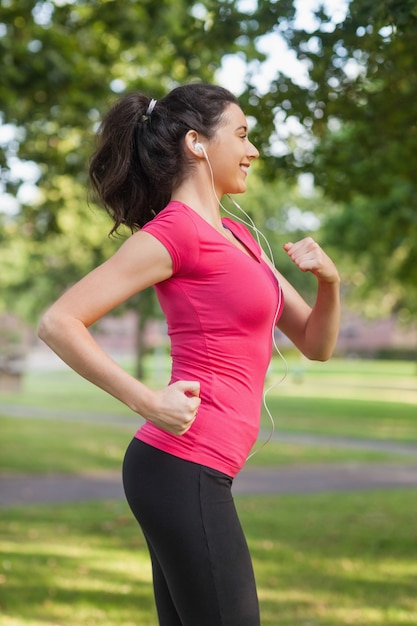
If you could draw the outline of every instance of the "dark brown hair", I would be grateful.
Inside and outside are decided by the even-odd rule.
[[[207,139],[213,137],[226,107],[231,103],[239,104],[236,97],[223,87],[200,83],[178,86],[156,103],[151,114],[146,116],[151,99],[142,93],[132,93],[121,98],[109,111],[101,124],[98,137],[98,146],[90,162],[90,178],[96,195],[115,222],[111,232],[115,233],[121,224],[128,226],[132,232],[144,225],[166,206],[170,199],[172,192],[188,175],[193,164],[186,157],[183,140],[188,130],[194,130]]]

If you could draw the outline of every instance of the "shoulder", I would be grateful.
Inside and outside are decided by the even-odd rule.
[[[187,206],[177,201],[171,201],[167,206],[141,228],[142,231],[151,232],[155,232],[159,231],[168,232],[172,230],[172,234],[179,236],[185,232],[192,231],[194,234],[197,230],[191,214]]]
[[[173,262],[174,273],[178,271],[182,267],[194,265],[199,253],[199,245],[198,230],[191,213],[187,206],[177,201],[172,201],[159,213],[138,232],[147,232],[152,235],[162,243],[170,254]]]

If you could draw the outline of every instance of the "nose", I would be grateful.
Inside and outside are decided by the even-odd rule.
[[[259,157],[259,152],[252,142],[249,142],[249,146],[248,157],[251,159],[255,159]]]

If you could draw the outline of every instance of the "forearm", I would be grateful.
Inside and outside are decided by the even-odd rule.
[[[148,403],[150,402],[152,391],[129,374],[122,368],[98,345],[82,322],[72,318],[57,320],[54,315],[47,312],[41,320],[38,332],[39,336],[66,364],[83,377],[121,401],[134,411],[142,415],[146,415]]]
[[[315,360],[324,361],[330,358],[334,350],[338,336],[340,324],[340,279],[332,282],[323,282],[319,281],[316,301],[306,322],[303,353],[310,359]]]

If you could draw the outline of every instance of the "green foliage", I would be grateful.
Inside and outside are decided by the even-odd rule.
[[[244,196],[239,196],[235,198],[245,212],[249,214],[268,241],[260,235],[260,243],[268,254],[268,242],[271,247],[272,257],[277,268],[305,298],[312,304],[315,298],[317,281],[310,273],[301,273],[283,250],[283,244],[289,241],[296,241],[309,235],[313,235],[319,242],[323,236],[322,230],[318,227],[325,214],[332,211],[332,205],[319,190],[314,190],[307,187],[305,191],[300,181],[292,183],[286,179],[278,177],[274,180],[269,180],[264,161],[254,163],[248,184],[248,188]],[[243,220],[248,221],[243,214],[225,199],[225,206],[235,215]]]
[[[11,0],[0,7],[0,23],[4,30],[0,36],[0,51],[3,61],[2,85],[0,92],[0,108],[4,122],[13,124],[22,130],[17,154],[21,159],[34,161],[41,169],[41,181],[51,181],[57,172],[85,181],[85,163],[92,149],[91,135],[99,118],[117,93],[141,88],[157,97],[179,83],[195,80],[212,80],[224,54],[238,51],[247,58],[261,57],[253,42],[255,38],[273,28],[277,18],[282,12],[291,10],[291,3],[263,3],[255,10],[241,11],[237,1],[225,3],[212,1],[200,6],[187,0],[165,0],[157,6],[152,2],[131,3],[78,1],[74,3],[61,3]]]
[[[322,10],[316,11],[317,25],[310,31],[296,29],[289,23],[283,34],[291,47],[308,68],[309,80],[300,84],[283,75],[279,75],[258,103],[261,111],[275,100],[282,103],[286,119],[296,117],[310,136],[310,143],[296,139],[297,150],[289,150],[281,159],[290,170],[299,168],[313,173],[317,184],[336,205],[323,225],[326,241],[352,254],[361,275],[360,281],[349,280],[349,276],[344,276],[345,284],[361,298],[372,297],[380,299],[379,315],[400,307],[415,309],[417,302],[417,186],[415,176],[417,165],[417,75],[415,63],[415,44],[417,33],[417,3],[413,0],[406,2],[389,1],[376,3],[371,0],[351,0],[347,17],[338,25]]]
[[[306,31],[297,26],[294,0],[261,0],[250,6],[237,0],[208,0],[204,3],[182,0],[131,2],[47,2],[31,0],[9,0],[0,5],[0,57],[1,61],[0,112],[2,123],[16,127],[15,139],[0,147],[0,182],[11,195],[18,195],[22,181],[11,176],[9,167],[14,158],[37,165],[39,198],[23,202],[17,219],[3,219],[0,225],[1,261],[8,271],[1,279],[2,308],[12,306],[33,320],[46,303],[114,250],[104,236],[111,226],[87,209],[87,163],[94,146],[93,134],[102,114],[119,93],[141,88],[157,98],[177,84],[197,80],[212,81],[225,55],[236,54],[250,63],[241,100],[246,113],[254,120],[252,138],[264,156],[262,204],[273,201],[277,183],[268,186],[268,181],[298,176],[300,171],[312,173],[323,194],[316,199],[323,222],[320,241],[352,256],[343,260],[345,286],[359,302],[376,298],[380,315],[400,307],[412,311],[417,304],[417,190],[414,173],[417,165],[417,79],[414,50],[417,33],[417,0],[373,2],[369,0],[351,0],[346,20],[336,25],[321,7],[316,10],[316,26]],[[279,33],[308,69],[308,79],[302,82],[280,72],[262,93],[256,85],[257,75],[266,57],[259,49],[259,38],[271,32]],[[287,120],[299,122],[298,132],[283,132]],[[71,212],[74,217],[71,229],[65,228]]]
[[[0,112],[2,123],[11,125],[16,129],[15,138],[0,149],[0,182],[8,193],[19,197],[23,181],[11,176],[10,167],[14,158],[38,167],[38,196],[29,202],[21,201],[21,209],[17,218],[2,219],[0,260],[7,270],[0,280],[3,308],[12,308],[33,321],[42,309],[70,284],[106,258],[114,249],[105,238],[110,226],[102,217],[87,208],[87,164],[94,147],[94,131],[102,115],[119,93],[142,89],[157,98],[178,84],[198,80],[212,81],[224,55],[238,52],[245,58],[264,58],[255,48],[256,38],[274,27],[281,15],[293,11],[291,2],[262,2],[253,9],[243,9],[237,0],[227,2],[211,0],[201,4],[186,0],[169,0],[120,3],[115,0],[105,2],[81,0],[66,2],[26,0],[8,0],[0,5],[0,54],[2,69],[0,92]],[[144,297],[142,310],[149,309],[148,297]]]
[[[56,175],[49,190],[44,188],[45,203],[37,207],[24,207],[17,217],[6,221],[0,234],[2,265],[4,269],[0,276],[0,290],[3,296],[0,306],[33,322],[41,311],[67,287],[83,276],[86,272],[115,251],[120,242],[106,237],[111,225],[105,213],[87,205],[85,201],[85,190],[67,175]],[[65,195],[65,201],[61,204],[55,196]],[[50,214],[54,222],[53,227],[49,219]],[[52,205],[55,209],[49,214]]]

